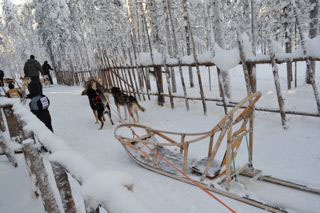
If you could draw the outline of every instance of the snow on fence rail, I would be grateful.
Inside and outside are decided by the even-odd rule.
[[[1,126],[5,126],[10,133],[10,137],[22,145],[22,149],[28,166],[30,170],[30,174],[39,190],[36,190],[43,200],[44,207],[47,212],[75,212],[77,211],[73,200],[67,174],[68,173],[77,180],[82,187],[82,195],[85,201],[86,212],[95,212],[99,205],[111,212],[149,212],[143,204],[137,200],[133,192],[133,183],[132,179],[128,174],[118,171],[109,171],[101,170],[89,162],[71,148],[62,140],[45,127],[43,123],[39,120],[17,100],[5,98],[0,98],[0,105],[1,111],[4,111],[5,118],[1,117]],[[46,147],[51,153],[49,157],[50,162],[56,182],[56,184],[50,182],[48,178],[48,168],[45,168],[44,163],[48,159],[41,154],[38,150],[40,145]],[[59,196],[53,193],[53,188],[58,188]],[[122,200],[126,200],[126,205],[122,205]]]

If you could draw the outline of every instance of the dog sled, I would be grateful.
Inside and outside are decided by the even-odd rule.
[[[253,152],[253,140],[254,108],[256,103],[262,95],[259,91],[246,97],[222,118],[210,131],[198,133],[184,133],[178,132],[157,130],[140,124],[122,124],[116,127],[114,134],[116,139],[121,143],[131,158],[142,167],[158,173],[199,187],[228,197],[253,206],[272,212],[288,212],[283,208],[260,200],[256,200],[248,194],[238,193],[233,192],[232,187],[232,182],[241,176],[251,178],[258,181],[262,181],[320,195],[320,190],[268,176],[263,176],[261,170],[255,169],[252,164]],[[191,158],[189,152],[192,146],[197,143],[208,143],[208,151],[205,156],[198,158]],[[241,143],[246,143],[248,161],[241,165],[235,164]]]

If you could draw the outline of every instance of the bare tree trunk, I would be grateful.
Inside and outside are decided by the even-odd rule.
[[[288,21],[288,10],[286,6],[283,10],[285,22],[284,24],[285,36],[285,43],[286,53],[291,53],[292,51],[291,41],[291,37],[289,36]],[[292,75],[292,62],[287,62],[287,79],[288,89],[291,89]]]
[[[191,46],[190,42],[191,42],[190,34],[190,30],[188,24],[188,13],[187,0],[184,0],[182,1],[183,5],[183,16],[185,23],[184,30],[185,28],[186,45],[187,51],[187,55],[191,55]],[[189,66],[189,75],[190,87],[194,87],[193,77],[192,68],[193,67]]]
[[[152,42],[160,53],[160,46],[159,29],[159,25],[157,15],[157,5],[155,1],[156,0],[149,0],[150,6],[151,16],[152,34]]]
[[[251,0],[251,37],[252,51],[254,56],[256,56],[256,31],[257,33],[256,24],[256,13],[255,0]],[[252,65],[252,69],[249,69],[249,76],[251,81],[252,91],[255,92],[256,92],[257,88],[256,75],[256,65]]]
[[[169,8],[168,8],[166,0],[163,0],[162,2],[163,6],[163,10],[165,14],[165,20],[166,38],[166,44],[169,55],[171,56],[173,55],[172,46],[171,48],[170,33],[169,14]],[[171,81],[172,85],[171,85],[173,94],[174,93],[177,92],[176,79],[176,75],[174,69],[175,68],[171,68],[171,73],[170,71],[169,76],[171,76]]]
[[[299,0],[292,0],[293,8],[297,25],[298,27],[301,43],[304,55],[307,56],[307,50],[305,44],[305,40],[301,25],[300,25],[301,23],[299,19],[297,8],[297,6],[301,9]],[[319,94],[315,80],[315,71],[311,65],[310,61],[308,58],[306,61],[307,65],[307,69],[310,69],[310,78],[314,93],[315,98],[317,105],[318,112],[320,115],[320,101]],[[297,2],[297,5],[296,4]]]
[[[143,50],[141,51],[146,52],[147,48],[147,44],[146,46],[147,41],[146,34],[148,30],[146,26],[147,24],[145,18],[144,11],[143,2],[139,2],[137,1],[138,6],[141,19],[140,17],[140,19],[142,24],[141,25],[141,32],[142,36],[141,40],[142,44],[141,43],[142,49]]]
[[[196,64],[197,73],[199,86],[201,98],[202,99],[202,103],[205,116],[207,113],[207,109],[206,105],[204,92],[203,89],[201,76],[200,71],[200,69],[196,53],[195,42],[194,43],[193,33],[191,27],[189,16],[187,9],[183,11],[185,12],[184,16],[185,20],[187,23],[189,30],[191,41],[192,43],[193,57]],[[186,8],[187,8],[187,0],[183,0],[183,7]]]
[[[221,48],[225,48],[224,41],[224,33],[223,22],[223,18],[221,15],[220,7],[221,9],[220,1],[218,0],[214,0],[214,12],[215,16],[214,21],[214,26],[216,26],[215,39],[215,40],[217,43]],[[227,71],[221,70],[221,75],[223,82],[225,96],[229,98],[231,97],[231,92],[230,83],[229,78],[230,80],[229,74]]]
[[[135,9],[136,21],[136,29],[137,37],[136,35],[137,39],[136,41],[137,43],[137,49],[136,49],[138,53],[142,51],[142,48],[141,43],[142,45],[141,36],[141,31],[140,20],[139,11],[138,0],[134,0]]]
[[[318,13],[319,1],[317,0],[308,0],[310,1],[310,5],[314,5],[313,9],[310,12],[310,21],[309,34],[310,40],[318,35]],[[310,64],[311,67],[308,69],[307,68],[306,79],[306,83],[311,83],[311,81],[310,68],[315,71],[315,61],[311,61]]]
[[[171,26],[173,39],[173,49],[174,57],[177,58],[178,58],[179,67],[179,71],[181,82],[183,89],[185,100],[187,110],[189,110],[189,105],[187,97],[186,85],[185,84],[184,77],[181,65],[180,57],[178,54],[178,48],[176,34],[172,15],[171,8],[170,0],[166,0],[168,9]]]
[[[144,27],[145,31],[144,32],[147,36],[148,43],[149,47],[151,60],[153,65],[154,65],[154,60],[152,47],[150,37],[148,31],[147,22],[145,13],[142,3],[141,4],[142,12]],[[146,71],[146,84],[147,90],[149,90],[150,92],[151,88],[150,81],[150,77],[149,68],[147,68]]]

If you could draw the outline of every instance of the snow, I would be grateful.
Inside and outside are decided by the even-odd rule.
[[[220,68],[221,70],[226,71],[234,67],[240,63],[240,57],[239,50],[240,49],[236,48],[229,50],[225,50],[221,48],[220,48],[218,44],[216,44],[215,47],[216,48],[215,51],[214,64],[215,62],[216,66]]]
[[[184,64],[193,64],[194,63],[194,59],[193,55],[188,55],[181,57],[181,63]]]
[[[148,65],[153,64],[152,62],[151,53],[149,52],[140,52],[137,59],[137,63],[140,65]],[[153,49],[152,54],[154,64],[159,65],[163,64],[162,63],[162,54],[160,53],[155,49]]]
[[[319,57],[320,55],[319,44],[320,46],[320,36],[316,36],[316,37],[312,39],[308,39],[306,42],[307,54],[308,55],[312,57]]]
[[[150,212],[141,204],[139,204],[130,191],[123,187],[123,186],[128,184],[132,185],[133,181],[127,174],[120,172],[116,171],[112,172],[108,171],[99,173],[93,176],[84,183],[83,188],[83,193],[87,200],[101,204],[114,212],[124,213],[128,212],[137,213],[145,213]],[[125,205],[122,203],[125,202]]]
[[[30,178],[27,178],[29,175],[26,169],[25,161],[22,155],[16,155],[18,163],[18,168],[14,168],[8,161],[5,156],[0,156],[0,212],[24,212],[28,213],[37,212],[44,212],[44,209],[42,205],[41,200],[35,198],[35,194],[33,192],[31,183]]]
[[[92,197],[95,200],[102,204],[108,204],[108,208],[113,212],[126,212],[124,207],[121,202],[114,202],[114,200],[122,199],[130,201],[130,207],[134,209],[138,212],[148,212],[143,206],[139,201],[135,200],[134,192],[128,191],[128,186],[133,187],[133,182],[129,175],[122,172],[100,172],[97,168],[76,152],[75,152],[62,140],[45,127],[43,123],[40,121],[17,100],[5,98],[1,98],[0,105],[13,104],[14,113],[18,115],[26,124],[23,129],[32,132],[34,132],[36,136],[52,153],[49,160],[55,161],[65,166],[66,169],[80,181],[84,183],[84,195]],[[23,144],[28,144],[33,142],[30,139],[23,141]],[[117,190],[117,194],[113,192]],[[81,167],[77,166],[81,164]]]
[[[51,100],[50,112],[52,117],[55,134],[51,134],[29,111],[27,107],[15,102],[15,110],[28,124],[25,129],[34,130],[39,139],[53,152],[48,159],[60,162],[84,184],[80,186],[72,180],[72,189],[75,196],[77,209],[83,212],[83,197],[89,198],[93,202],[98,202],[117,212],[165,212],[169,213],[218,212],[227,212],[226,209],[198,188],[152,172],[142,168],[130,159],[123,147],[113,136],[115,127],[107,121],[103,130],[99,130],[89,106],[87,97],[81,96],[82,87],[54,86],[50,88],[45,88],[44,92]],[[254,146],[253,163],[256,168],[263,170],[263,173],[295,182],[319,188],[320,164],[319,133],[320,121],[319,117],[308,117],[287,115],[288,129],[284,130],[281,125],[280,115],[276,113],[256,112],[254,135],[255,142]],[[214,102],[207,102],[208,115],[204,117],[200,101],[190,101],[190,111],[186,112],[184,99],[175,99],[175,109],[171,110],[168,98],[164,107],[157,106],[157,97],[152,97],[150,101],[140,101],[141,105],[146,108],[146,112],[139,114],[142,124],[158,129],[185,132],[204,132],[212,128],[223,117],[223,108],[216,106]],[[268,184],[259,184],[255,181],[244,179],[234,185],[233,191],[240,194],[249,193],[255,197],[285,207],[294,212],[317,212],[320,207],[318,196],[286,189]],[[286,110],[293,110],[317,113],[316,106],[311,86],[303,84],[305,68],[305,63],[298,63],[298,89],[286,90],[286,69],[285,65],[279,65],[279,73]],[[19,203],[21,208],[13,212],[43,212],[38,200],[32,199],[26,172],[22,173],[21,169],[16,170],[1,156],[0,169],[15,171],[20,174],[8,172],[0,175],[0,184],[11,183],[19,180],[28,189],[22,190],[21,196],[25,196],[28,201]],[[278,108],[272,73],[270,65],[257,65],[258,90],[263,94],[257,105],[261,107]],[[239,64],[230,70],[232,89],[232,101],[239,101],[245,96],[246,92],[242,68]],[[209,90],[207,68],[200,68],[206,97],[219,98],[218,91],[217,77],[215,69],[211,69],[212,81],[212,91]],[[0,198],[1,202],[0,211],[7,212],[15,204],[14,191],[1,185]],[[222,196],[217,196],[238,212],[264,212],[258,209]],[[205,142],[197,145],[190,145],[190,159],[206,155],[208,146]],[[246,145],[242,144],[235,164],[240,165],[247,160]],[[199,96],[199,90],[196,85],[193,89],[187,88],[188,96]],[[179,73],[177,73],[178,96],[183,94]],[[115,122],[119,124],[115,111],[115,106],[111,97],[112,116]],[[127,185],[135,184],[133,192],[127,190]],[[317,64],[316,78],[319,83],[319,64]],[[156,84],[152,80],[151,87],[156,89]],[[186,77],[188,69],[183,67],[183,71]],[[6,198],[4,194],[12,193],[11,197]],[[163,88],[167,90],[166,81]],[[223,151],[217,156],[222,157]],[[22,211],[23,207],[29,210]],[[225,147],[224,142],[221,147]]]

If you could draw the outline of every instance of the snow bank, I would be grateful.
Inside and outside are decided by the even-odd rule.
[[[4,98],[0,98],[0,105],[5,105],[12,104],[14,112],[17,115],[25,122],[24,130],[33,132],[38,138],[52,153],[49,160],[57,162],[65,166],[67,170],[84,184],[83,187],[84,196],[90,198],[90,200],[94,200],[100,204],[104,204],[112,212],[148,212],[140,202],[136,198],[133,192],[128,190],[128,186],[133,187],[132,177],[125,173],[114,171],[111,172],[101,171],[94,165],[89,162],[79,154],[71,149],[65,142],[55,135],[34,115],[24,106],[23,106],[19,100]],[[127,205],[122,205],[124,200]]]

